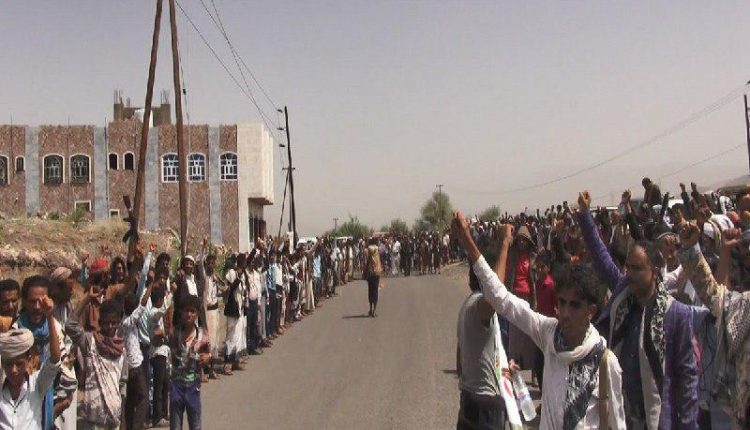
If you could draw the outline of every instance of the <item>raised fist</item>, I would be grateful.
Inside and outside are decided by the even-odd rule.
[[[579,193],[578,200],[579,209],[582,210],[589,210],[590,208],[591,201],[591,197],[588,191],[584,191]]]
[[[692,247],[697,243],[700,238],[701,234],[700,230],[696,224],[691,222],[684,222],[680,227],[679,234],[683,248],[688,248]]]

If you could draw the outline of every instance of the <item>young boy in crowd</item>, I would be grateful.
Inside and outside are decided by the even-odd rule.
[[[83,372],[85,376],[83,407],[80,414],[83,421],[83,429],[119,429],[122,409],[122,401],[119,387],[123,369],[126,365],[124,351],[124,340],[117,333],[122,321],[122,306],[115,300],[111,299],[103,302],[99,307],[98,330],[92,331],[68,330],[75,344],[78,344],[83,358]],[[97,299],[95,291],[90,289],[87,296],[82,300],[68,326],[77,325],[82,313],[89,303]]]
[[[45,421],[44,408],[45,399],[53,385],[60,367],[61,351],[61,345],[59,337],[59,329],[53,315],[54,306],[52,300],[45,296],[41,301],[41,311],[45,316],[49,329],[49,358],[44,360],[39,371],[29,374],[29,365],[32,358],[31,350],[35,342],[33,333],[25,328],[11,330],[0,335],[0,356],[5,377],[0,394],[0,429],[42,429]]]
[[[191,295],[184,299],[180,314],[175,317],[180,318],[181,324],[175,326],[174,335],[170,341],[172,364],[172,386],[170,404],[170,429],[175,430],[182,429],[183,414],[187,412],[189,430],[197,430],[201,429],[200,368],[209,364],[211,359],[208,340],[203,330],[198,323],[198,317],[201,307],[201,299]]]

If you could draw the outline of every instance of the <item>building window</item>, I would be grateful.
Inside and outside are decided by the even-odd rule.
[[[124,154],[124,169],[127,170],[134,170],[134,154],[129,152]]]
[[[178,182],[178,165],[179,163],[177,154],[172,153],[163,155],[162,160],[162,182]]]
[[[221,176],[221,180],[230,181],[237,180],[237,174],[238,170],[237,163],[237,154],[227,152],[220,155]]]
[[[189,174],[189,180],[194,182],[201,181],[205,181],[205,155],[197,153],[189,154],[188,160]]]
[[[9,181],[9,173],[8,158],[4,156],[0,156],[0,186],[8,185]]]
[[[109,215],[110,219],[112,219],[119,220],[120,214],[120,213],[119,209],[110,209],[109,211]]]
[[[91,201],[76,201],[75,204],[75,210],[77,210],[81,209],[89,213],[91,212]]]
[[[108,157],[109,166],[109,170],[118,170],[119,160],[118,154],[114,153],[110,153]]]
[[[71,183],[78,184],[84,184],[90,182],[90,160],[88,156],[84,155],[75,155],[71,157]]]
[[[44,184],[59,184],[63,183],[63,157],[58,155],[47,155],[44,158],[43,166],[44,164]]]
[[[25,170],[25,158],[22,156],[17,156],[15,160],[15,169],[17,173],[24,172]]]

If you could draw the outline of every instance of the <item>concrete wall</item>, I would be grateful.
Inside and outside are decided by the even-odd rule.
[[[6,157],[7,165],[8,184],[4,186],[0,186],[0,212],[10,216],[20,217],[26,214],[26,199],[25,134],[25,128],[22,126],[14,126],[4,125],[0,127],[0,156]],[[23,157],[24,161],[24,171],[16,172],[16,157]]]
[[[242,124],[237,126],[238,163],[240,167],[241,173],[239,180],[240,194],[259,201],[267,205],[273,204],[274,197],[273,182],[273,148],[274,142],[269,130],[262,124]]]
[[[250,239],[251,233],[250,219],[253,215],[262,217],[262,205],[273,204],[274,197],[273,190],[273,139],[270,132],[261,124],[242,124],[237,126],[237,150],[239,171],[238,172],[238,203],[240,251],[248,251],[252,246]]]
[[[128,195],[134,199],[139,144],[142,124],[137,119],[109,122],[107,128],[90,126],[43,126],[37,127],[0,125],[0,155],[9,157],[9,186],[0,186],[0,211],[13,216],[29,214],[57,212],[67,214],[72,212],[76,201],[90,201],[95,219],[108,219],[112,210],[117,210],[121,218],[127,214],[122,197]],[[258,124],[226,125],[210,128],[206,125],[185,127],[187,152],[205,155],[205,180],[188,183],[188,229],[192,247],[203,237],[209,237],[213,243],[222,243],[235,250],[247,251],[253,245],[250,241],[250,218],[263,216],[263,206],[273,202],[273,142],[271,131]],[[178,183],[162,183],[162,155],[176,151],[176,126],[169,125],[150,129],[147,143],[144,197],[141,208],[140,226],[147,229],[170,228],[179,231],[179,200]],[[59,184],[43,184],[44,155],[57,154],[63,158],[63,182]],[[90,181],[82,184],[71,184],[71,156],[81,154],[89,157]],[[227,152],[236,153],[238,161],[238,179],[221,179],[221,155]],[[25,172],[15,172],[15,156],[25,156]],[[134,170],[126,170],[124,160],[126,153],[133,153]],[[117,154],[117,169],[109,169],[109,154]]]
[[[239,222],[240,218],[239,212],[238,189],[238,181],[221,181],[220,185],[221,195],[221,210],[222,216],[221,229],[223,242],[226,246],[231,247],[235,250],[240,250]],[[220,138],[221,152],[230,152],[237,153],[237,126],[222,126],[220,129]]]
[[[134,161],[137,168],[141,132],[142,126],[141,122],[134,119],[110,122],[107,132],[107,160],[110,152],[118,155],[118,170],[109,170],[109,162],[107,166],[108,183],[109,189],[107,214],[111,210],[118,210],[122,218],[128,213],[123,201],[123,195],[129,195],[132,203],[135,192],[136,170],[124,170],[124,154],[130,152],[134,153]],[[145,225],[145,201],[141,206],[139,225]]]
[[[206,157],[206,178],[202,181],[188,183],[188,226],[189,246],[196,246],[203,237],[209,236],[209,208],[210,204],[208,178],[210,167],[208,145],[208,126],[202,125],[184,127],[186,153],[200,153]],[[160,182],[159,213],[159,223],[161,227],[169,227],[178,232],[180,228],[179,207],[179,187],[178,182]],[[171,125],[159,127],[159,151],[160,163],[159,167],[161,170],[161,157],[168,153],[177,153],[176,126]]]
[[[56,212],[64,214],[72,213],[76,201],[89,201],[93,210],[94,196],[94,165],[93,152],[94,126],[82,126],[41,126],[39,132],[39,158],[38,162],[40,189],[40,211],[44,213]],[[60,155],[63,159],[63,182],[59,184],[44,183],[44,158],[49,155]],[[71,156],[81,154],[89,156],[89,182],[78,184],[71,184]]]

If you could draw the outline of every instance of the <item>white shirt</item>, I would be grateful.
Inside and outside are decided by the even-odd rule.
[[[194,275],[186,275],[185,279],[188,289],[189,294],[193,295],[194,296],[198,296],[198,291],[197,286]]]
[[[60,361],[53,363],[48,360],[44,362],[39,371],[29,376],[22,388],[18,398],[13,400],[8,387],[3,384],[0,400],[0,430],[34,430],[42,428],[43,418],[42,410],[45,396],[53,384],[61,365]]]
[[[261,274],[256,270],[251,270],[248,276],[249,281],[247,293],[248,297],[248,300],[253,301],[257,300],[260,296],[261,292]]]
[[[482,286],[484,298],[488,301],[499,315],[504,317],[530,337],[535,344],[543,350],[545,371],[542,392],[542,408],[540,430],[562,429],[564,420],[564,409],[567,392],[570,361],[562,360],[562,353],[555,352],[554,335],[558,322],[556,318],[550,318],[532,311],[528,302],[510,293],[482,256],[473,265],[473,270]],[[609,424],[612,429],[626,429],[622,392],[621,368],[615,355],[609,351],[608,356],[610,383]],[[597,382],[587,406],[586,416],[576,425],[575,430],[593,430],[599,428],[599,388]]]
[[[138,368],[142,363],[143,359],[143,355],[140,348],[140,343],[138,331],[138,322],[143,314],[147,309],[139,303],[138,307],[128,316],[123,319],[121,326],[119,330],[120,334],[124,338],[125,346],[125,352],[128,368]]]
[[[218,289],[216,284],[214,281],[214,275],[208,276],[207,274],[205,278],[206,280],[206,291],[204,292],[205,296],[205,302],[206,306],[213,306],[218,304]]]
[[[164,318],[168,309],[172,306],[173,300],[173,296],[169,291],[163,302],[162,307],[158,308],[152,308],[148,311],[149,329],[150,336],[152,337],[150,344],[150,357],[159,356],[169,357],[170,349],[169,345],[166,341],[162,345],[154,347],[155,341],[153,338],[154,334],[157,329],[161,329],[163,333],[167,331],[165,329]]]

